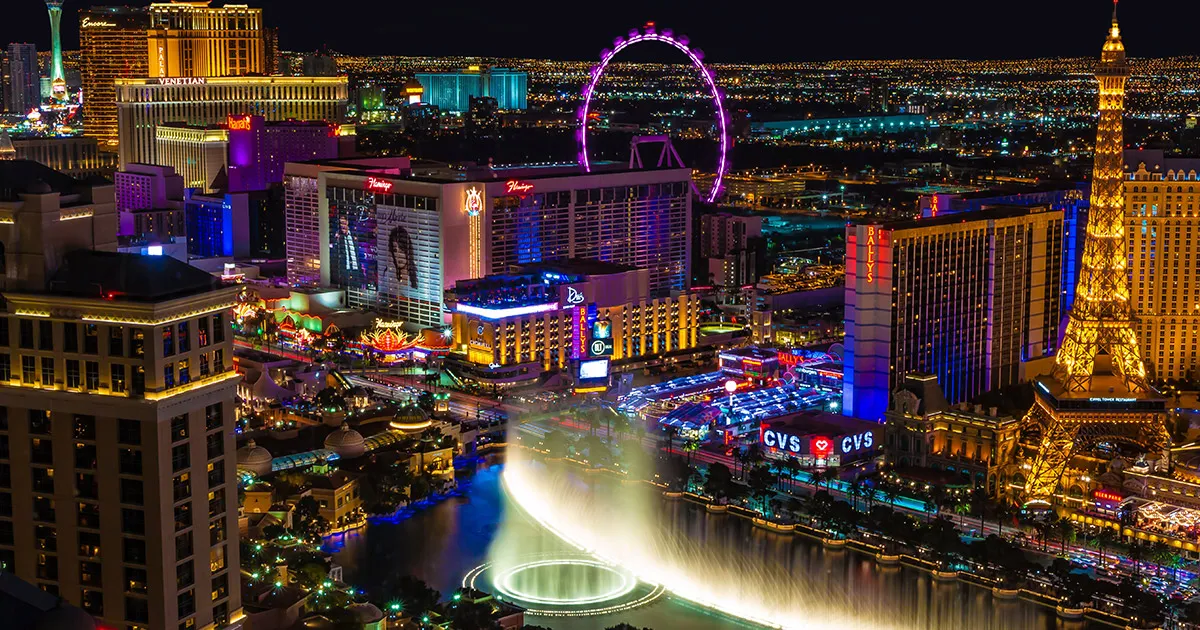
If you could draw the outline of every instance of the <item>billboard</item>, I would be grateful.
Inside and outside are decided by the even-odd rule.
[[[442,297],[442,286],[438,254],[440,247],[440,233],[437,213],[433,211],[379,205],[376,209],[377,230],[375,248],[378,253],[378,289],[381,294],[436,304],[440,304]]]
[[[612,355],[614,351],[614,343],[612,337],[612,324],[610,320],[605,318],[595,320],[591,327],[591,340],[588,344],[588,357],[607,357]]]
[[[374,289],[377,281],[376,264],[376,221],[367,200],[348,198],[344,199],[330,199],[330,277],[333,284],[356,288]]]
[[[609,374],[609,361],[606,359],[595,359],[591,360],[580,361],[579,374],[579,380],[592,380],[607,379]]]

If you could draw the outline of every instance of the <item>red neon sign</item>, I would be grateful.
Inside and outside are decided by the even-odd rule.
[[[877,226],[868,226],[867,232],[868,236],[867,243],[867,258],[866,262],[867,274],[866,278],[868,283],[875,283],[875,273],[877,249],[876,250]]]
[[[817,458],[822,459],[827,459],[833,452],[833,442],[829,437],[818,436],[812,438],[810,442],[810,453]]]
[[[509,194],[524,194],[530,192],[533,188],[533,183],[524,182],[517,180],[508,180],[506,183],[506,192]]]
[[[936,217],[938,213],[939,209],[939,199],[938,195],[934,194],[931,199],[930,205],[931,217]]]
[[[393,183],[387,180],[373,177],[366,177],[366,190],[377,192],[390,193],[393,189]]]
[[[1104,490],[1096,490],[1093,494],[1095,499],[1117,502],[1121,502],[1124,497],[1115,492]]]
[[[229,130],[247,131],[251,130],[251,116],[247,115],[243,116],[227,116],[227,126]]]

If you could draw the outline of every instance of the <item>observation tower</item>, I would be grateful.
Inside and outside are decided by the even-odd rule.
[[[55,100],[60,102],[66,100],[66,85],[62,62],[62,52],[60,28],[62,13],[62,6],[65,0],[45,0],[49,15],[52,40],[52,54],[51,77],[52,93]]]
[[[1066,333],[1051,376],[1039,377],[1035,382],[1035,403],[1024,419],[1026,432],[1039,435],[1036,457],[1028,470],[1025,486],[1025,506],[1036,508],[1048,508],[1065,473],[1082,478],[1090,471],[1069,469],[1077,455],[1094,454],[1092,466],[1111,458],[1122,448],[1146,454],[1160,453],[1170,445],[1166,427],[1166,399],[1148,384],[1132,322],[1125,246],[1123,187],[1123,109],[1128,69],[1114,4],[1113,19],[1095,75],[1099,83],[1099,115],[1091,196],[1091,207],[1076,298],[1070,313]]]

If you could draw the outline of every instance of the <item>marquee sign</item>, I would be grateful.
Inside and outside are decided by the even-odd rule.
[[[366,190],[374,192],[388,193],[392,192],[394,186],[392,182],[384,179],[372,177],[366,177]]]
[[[534,187],[532,183],[515,180],[508,180],[506,183],[506,193],[511,194],[525,194],[530,192]]]
[[[867,227],[867,258],[866,262],[867,272],[867,283],[875,283],[875,277],[876,257],[877,253],[876,246],[876,238],[877,227],[872,225]]]
[[[207,84],[206,78],[200,77],[159,77],[157,81],[159,85],[168,86],[203,85]],[[163,56],[163,52],[160,46],[160,63],[165,63]]]
[[[820,459],[827,459],[833,452],[833,442],[830,438],[822,436],[812,437],[810,444],[810,450],[811,454]]]
[[[227,126],[230,131],[247,131],[251,130],[251,116],[247,115],[242,116],[227,116]]]

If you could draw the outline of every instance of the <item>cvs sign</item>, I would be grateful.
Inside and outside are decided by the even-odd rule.
[[[797,454],[801,452],[801,440],[799,436],[795,435],[791,435],[778,431],[770,429],[763,429],[760,442],[765,446],[772,448],[776,448]]]
[[[848,454],[873,447],[874,439],[873,432],[867,431],[859,434],[850,435],[843,437],[839,445],[841,454]]]

